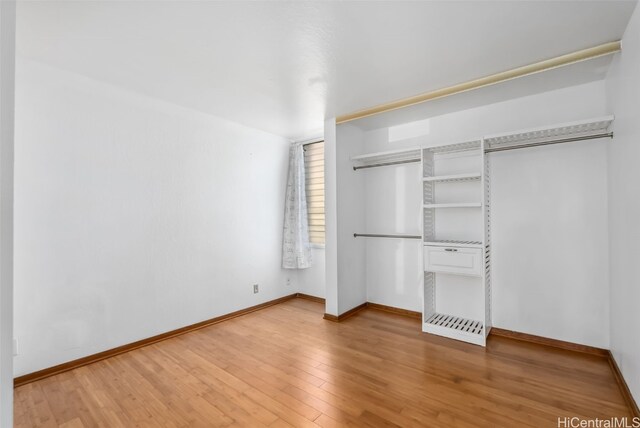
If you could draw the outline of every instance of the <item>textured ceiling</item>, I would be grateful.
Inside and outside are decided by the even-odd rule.
[[[18,55],[101,80],[128,89],[294,139],[309,136],[322,127],[324,118],[339,115],[621,38],[636,1],[467,1],[290,2],[150,1],[49,1],[23,1],[18,3]]]

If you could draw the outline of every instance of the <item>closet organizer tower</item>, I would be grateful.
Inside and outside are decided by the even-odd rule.
[[[482,139],[456,144],[421,149],[423,179],[423,242],[424,276],[423,331],[477,344],[484,345],[491,324],[490,255],[488,167]]]
[[[421,239],[422,265],[424,276],[422,311],[422,331],[483,346],[492,327],[491,304],[491,238],[490,157],[492,152],[611,137],[610,127],[613,121],[613,115],[598,118],[485,136],[467,141],[451,144],[421,147],[351,156],[353,171],[384,166],[421,163],[422,213],[422,235],[379,233],[353,233],[353,238]]]

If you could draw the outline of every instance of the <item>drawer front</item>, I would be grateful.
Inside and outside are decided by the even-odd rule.
[[[456,248],[444,247],[424,246],[424,259],[425,271],[448,273],[476,276],[481,276],[482,268],[482,258],[481,249],[467,248]]]

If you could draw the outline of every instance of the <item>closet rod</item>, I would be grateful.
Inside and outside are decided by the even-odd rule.
[[[362,169],[378,167],[385,166],[403,164],[410,163],[421,162],[421,159],[409,159],[411,160],[406,160],[390,162],[374,164],[361,166],[354,166],[353,169],[355,171]]]
[[[405,235],[399,234],[395,235],[391,234],[361,234],[355,233],[353,234],[354,238],[361,237],[370,237],[391,238],[413,239],[422,239],[422,237],[418,235]]]
[[[608,137],[613,139],[613,132],[608,132],[610,133],[605,133],[592,135],[552,140],[530,143],[499,147],[485,149],[484,152],[487,153],[510,150],[533,147],[556,144],[579,141],[603,138]]]

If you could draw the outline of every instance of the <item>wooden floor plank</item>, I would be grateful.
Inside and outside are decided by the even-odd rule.
[[[20,387],[15,390],[15,427],[342,427],[557,426],[557,417],[576,416],[585,418],[631,416],[605,358],[499,337],[490,337],[486,348],[421,333],[419,320],[365,308],[341,324],[323,320],[324,305],[305,299],[295,299]]]

